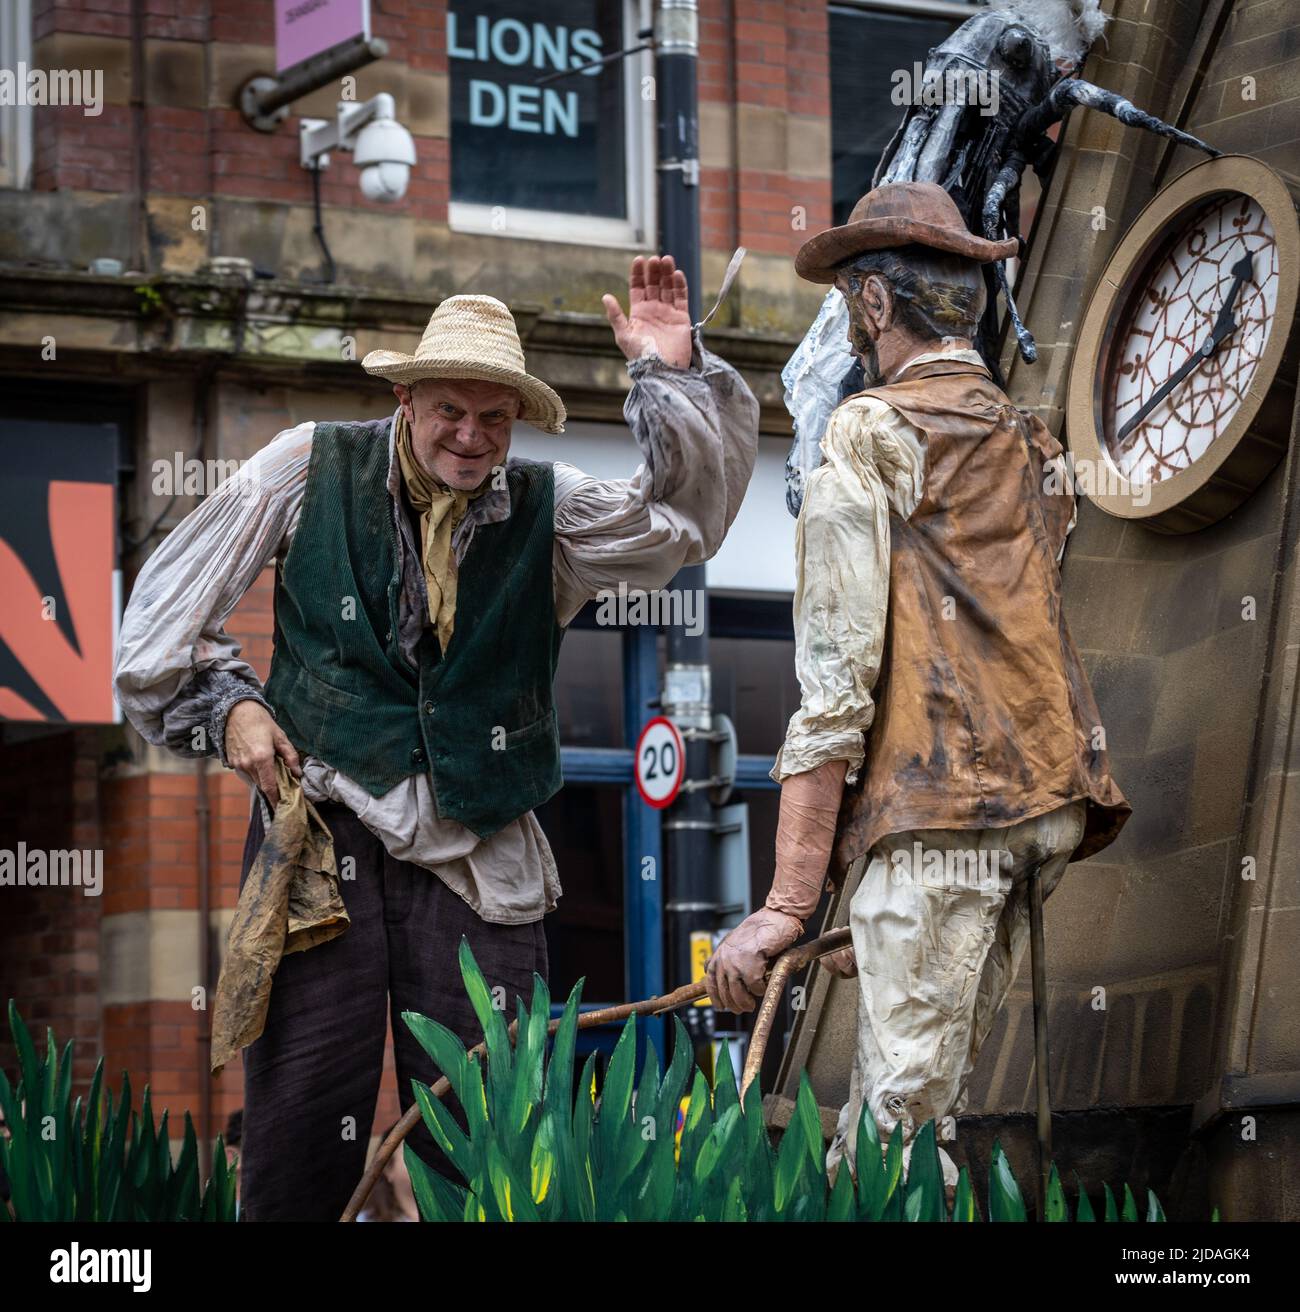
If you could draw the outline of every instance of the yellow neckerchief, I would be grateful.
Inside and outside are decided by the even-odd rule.
[[[468,506],[486,488],[468,492],[448,488],[424,470],[414,457],[409,426],[404,413],[399,410],[396,419],[395,444],[405,489],[413,507],[419,515],[422,569],[426,583],[430,622],[434,625],[443,653],[447,651],[454,629],[458,571],[452,548],[453,535]]]

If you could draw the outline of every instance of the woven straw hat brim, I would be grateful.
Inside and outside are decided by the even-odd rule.
[[[846,260],[871,251],[917,244],[984,263],[1011,258],[1017,254],[1018,244],[1015,238],[993,241],[938,225],[901,217],[882,217],[857,221],[825,230],[806,241],[795,257],[795,270],[802,279],[819,284],[832,284],[835,279],[837,266]]]
[[[550,434],[562,434],[566,411],[558,394],[544,382],[522,371],[503,365],[469,363],[460,358],[413,356],[389,350],[375,350],[366,355],[361,364],[367,373],[405,386],[426,379],[469,379],[499,383],[513,388],[520,393],[522,404],[519,418]]]

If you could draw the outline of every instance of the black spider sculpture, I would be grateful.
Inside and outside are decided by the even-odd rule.
[[[1004,7],[975,14],[928,54],[924,81],[933,93],[910,105],[880,160],[870,185],[904,181],[936,181],[951,194],[969,228],[993,239],[1019,234],[1019,188],[1027,166],[1043,177],[1057,146],[1047,132],[1077,105],[1099,110],[1130,126],[1138,127],[1215,156],[1220,153],[1204,142],[1142,111],[1122,96],[1073,76],[1106,21],[1096,0],[1011,0]],[[833,405],[864,387],[861,365],[850,353],[846,338],[847,313],[839,293],[833,291],[782,375],[796,432],[786,471],[788,509],[797,516],[805,478],[820,462],[820,440]],[[999,385],[1000,291],[1023,359],[1030,364],[1038,358],[1033,338],[1019,318],[1002,261],[985,268],[989,295],[974,344]]]

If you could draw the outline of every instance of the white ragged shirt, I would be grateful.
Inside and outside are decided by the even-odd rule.
[[[872,396],[860,396],[842,403],[832,414],[821,444],[823,463],[808,476],[796,531],[796,588],[794,600],[796,671],[801,690],[801,705],[792,717],[770,777],[779,782],[833,760],[847,761],[846,783],[855,783],[865,757],[865,736],[876,714],[873,693],[880,671],[888,611],[890,567],[890,510],[905,519],[915,510],[923,491],[924,453],[921,434],[890,405]],[[907,364],[954,358],[980,364],[976,351],[922,353]]]
[[[653,355],[628,364],[633,383],[624,414],[645,460],[628,479],[598,480],[565,463],[555,463],[554,585],[557,620],[566,626],[589,600],[606,588],[653,589],[665,586],[680,567],[706,560],[717,552],[739,508],[752,473],[757,447],[758,402],[735,370],[699,344],[688,369],[674,369]],[[309,470],[314,422],[284,430],[172,531],[141,570],[123,618],[115,677],[118,698],[127,717],[147,741],[193,756],[194,729],[202,725],[220,755],[227,712],[240,699],[263,700],[261,683],[224,626],[243,595],[265,568],[283,557],[293,538]],[[486,839],[438,814],[428,774],[413,775],[379,798],[323,761],[309,757],[304,764],[304,792],[311,801],[337,801],[352,810],[395,857],[430,868],[488,922],[527,924],[553,909],[561,889],[553,856],[535,815],[527,813]],[[400,507],[400,472],[390,450],[389,505],[375,511],[396,515],[402,544],[401,642],[413,644],[427,620],[427,603],[412,527]],[[508,492],[477,497],[459,528],[454,548],[462,559],[476,524],[509,515]]]

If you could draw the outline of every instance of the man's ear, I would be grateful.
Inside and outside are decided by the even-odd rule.
[[[412,389],[409,385],[394,384],[393,391],[409,423],[414,421],[413,411]]]
[[[892,289],[886,280],[879,275],[874,273],[868,275],[863,285],[862,300],[864,311],[873,328],[880,332],[888,330],[892,325],[894,309],[894,301]]]

